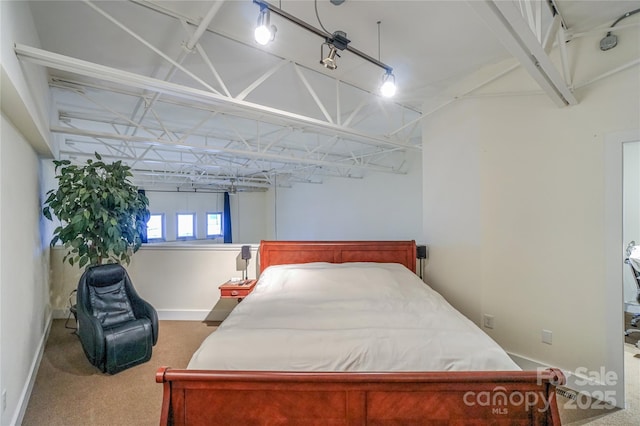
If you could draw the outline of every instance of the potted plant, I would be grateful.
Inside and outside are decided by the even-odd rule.
[[[43,213],[47,219],[52,220],[52,212],[62,223],[54,229],[51,247],[60,241],[67,250],[62,262],[67,261],[72,265],[76,264],[80,267],[98,265],[105,263],[124,263],[129,264],[132,254],[138,250],[142,243],[142,236],[146,231],[146,224],[149,218],[148,199],[128,180],[132,175],[129,167],[120,161],[110,164],[103,162],[99,154],[95,153],[96,161],[89,158],[84,166],[73,165],[69,160],[54,160],[56,177],[59,183],[58,188],[48,191]]]

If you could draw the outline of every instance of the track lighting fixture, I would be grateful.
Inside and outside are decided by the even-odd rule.
[[[336,57],[341,57],[338,55],[336,47],[328,43],[323,43],[321,46],[321,58],[320,63],[328,69],[333,70],[337,69]],[[325,58],[324,54],[324,46],[329,46],[329,53]]]
[[[270,12],[268,8],[262,4],[260,4],[260,12],[258,18],[256,27],[254,33],[255,41],[262,45],[265,45],[274,40],[277,29],[274,25],[270,25]]]
[[[336,57],[340,57],[337,51],[345,49],[350,41],[346,36],[346,33],[342,31],[335,31],[331,38],[327,38],[326,42],[321,45],[321,58],[320,63],[324,65],[327,69],[333,70],[337,69]],[[325,57],[324,53],[324,49],[325,45],[329,47],[329,54]]]
[[[315,27],[275,6],[263,0],[254,0],[252,1],[260,6],[260,14],[258,20],[258,25],[255,31],[255,37],[257,42],[264,45],[273,40],[275,36],[276,27],[270,24],[270,11],[281,17],[321,37],[325,40],[321,47],[321,56],[320,63],[328,69],[333,70],[337,69],[337,64],[336,60],[340,57],[338,51],[346,50],[375,65],[385,70],[385,72],[380,90],[383,96],[390,97],[394,95],[396,91],[395,80],[391,67],[372,57],[348,45],[350,41],[347,37],[346,33],[342,31],[336,31],[331,33],[324,28],[320,22],[322,30]],[[345,0],[330,0],[335,5],[341,4]],[[325,57],[325,45],[329,49]],[[317,15],[317,5],[316,7],[316,17]]]
[[[392,97],[395,95],[396,91],[395,77],[389,69],[383,76],[382,81],[380,88],[380,93],[385,97]]]

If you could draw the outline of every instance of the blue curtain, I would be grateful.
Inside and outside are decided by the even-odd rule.
[[[229,193],[225,191],[224,196],[224,200],[223,223],[223,233],[224,243],[232,243],[232,232],[231,221],[230,208]]]
[[[148,243],[147,233],[147,229],[146,226],[141,229],[140,230],[140,234],[141,242],[144,243]],[[144,196],[146,196],[145,190],[143,189],[138,189],[138,193]]]

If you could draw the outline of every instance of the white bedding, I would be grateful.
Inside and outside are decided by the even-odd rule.
[[[434,371],[457,370],[519,370],[519,368],[493,340],[405,267],[398,264],[360,263],[331,264],[327,263],[312,263],[300,265],[282,265],[269,267],[264,271],[252,293],[239,304],[217,330],[207,337],[190,361],[188,369],[301,371]]]

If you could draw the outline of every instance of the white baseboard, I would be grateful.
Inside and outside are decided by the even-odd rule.
[[[23,421],[29,401],[35,382],[41,361],[44,353],[44,349],[50,332],[52,321],[52,315],[50,315],[47,320],[43,334],[38,345],[38,349],[32,362],[29,373],[18,402],[16,411],[10,425],[21,425]]]
[[[531,359],[517,354],[511,353],[507,353],[517,365],[524,370],[535,370],[539,368],[549,368],[549,366],[536,360]]]
[[[160,320],[171,320],[194,321],[203,321],[207,317],[211,310],[165,310],[161,309],[157,311],[159,321]]]

